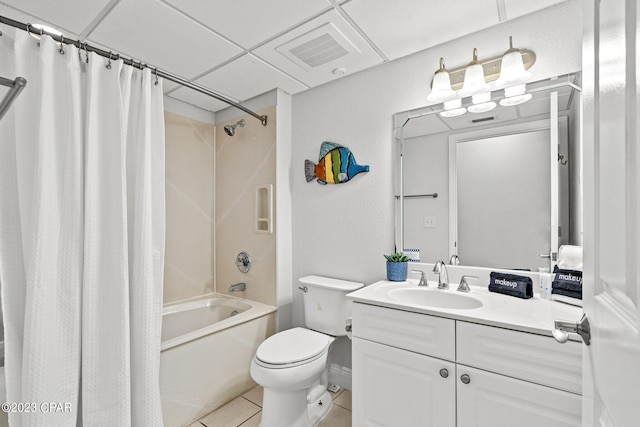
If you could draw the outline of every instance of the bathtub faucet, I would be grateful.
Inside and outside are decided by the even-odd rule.
[[[246,283],[242,282],[240,283],[234,284],[229,286],[229,292],[245,291],[246,289]]]

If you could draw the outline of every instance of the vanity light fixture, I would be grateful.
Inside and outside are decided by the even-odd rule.
[[[453,117],[463,114],[467,111],[474,113],[488,112],[496,107],[496,102],[492,101],[491,90],[504,89],[504,99],[500,100],[500,105],[505,106],[517,105],[528,101],[532,96],[526,93],[525,82],[531,77],[531,73],[527,71],[535,63],[536,57],[532,51],[514,48],[511,35],[509,41],[509,48],[501,57],[493,58],[483,62],[478,60],[478,51],[474,48],[473,59],[465,68],[447,72],[441,57],[440,66],[433,77],[431,93],[427,96],[427,100],[433,102],[444,102],[444,110],[439,114],[444,117]],[[462,98],[471,96],[472,105],[466,108],[462,107]]]

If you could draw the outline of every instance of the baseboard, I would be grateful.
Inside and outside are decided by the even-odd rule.
[[[349,368],[333,363],[332,363],[330,367],[329,374],[329,384],[336,384],[348,390],[352,390],[352,370]]]

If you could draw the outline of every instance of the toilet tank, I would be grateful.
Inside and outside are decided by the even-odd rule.
[[[319,276],[307,276],[299,279],[303,294],[305,326],[310,329],[334,336],[341,336],[346,335],[345,326],[345,322],[351,315],[351,301],[347,300],[346,295],[364,286],[363,283],[349,281]]]

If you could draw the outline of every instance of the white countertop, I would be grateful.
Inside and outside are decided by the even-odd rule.
[[[522,299],[488,291],[487,287],[477,286],[471,286],[471,292],[464,294],[479,300],[484,304],[480,307],[469,309],[454,309],[425,306],[397,300],[389,296],[389,291],[404,288],[418,288],[416,279],[409,279],[403,282],[396,282],[383,280],[346,295],[349,299],[355,302],[379,306],[459,320],[537,334],[551,336],[555,320],[579,321],[583,313],[582,308],[558,302],[540,298],[537,294],[531,299]],[[437,290],[437,283],[429,281],[429,286],[433,292],[446,292],[457,293],[457,283],[451,284],[449,290]],[[575,334],[570,334],[570,340],[581,341],[580,337]]]

